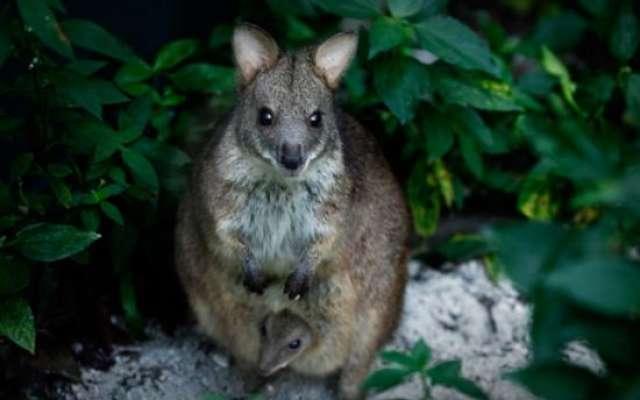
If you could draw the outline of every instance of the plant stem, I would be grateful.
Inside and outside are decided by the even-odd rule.
[[[422,381],[424,393],[424,399],[426,400],[430,400],[431,398],[431,389],[429,381],[427,376],[424,372],[420,374]]]

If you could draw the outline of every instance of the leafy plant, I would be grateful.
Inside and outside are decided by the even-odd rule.
[[[363,389],[374,391],[384,391],[400,384],[413,376],[418,376],[422,383],[424,392],[424,399],[430,399],[432,387],[438,385],[453,389],[476,399],[488,399],[483,391],[471,381],[461,376],[461,362],[457,360],[442,361],[434,365],[430,365],[431,357],[431,350],[423,340],[418,340],[410,351],[406,352],[392,351],[384,351],[379,356],[389,365],[370,374],[363,384]]]
[[[436,254],[453,261],[482,256],[492,278],[506,272],[533,307],[531,364],[511,376],[537,394],[546,398],[638,398],[638,297],[638,239],[640,230],[640,94],[638,5],[632,1],[527,1],[475,2],[473,6],[454,0],[268,0],[261,8],[250,2],[240,2],[237,9],[243,20],[258,21],[287,49],[313,43],[345,26],[360,30],[360,49],[338,95],[345,107],[378,135],[395,168],[404,179],[417,233],[423,241],[435,237],[442,217],[479,214],[517,221],[484,231],[459,234],[428,248],[420,256]],[[0,5],[0,149],[8,149],[0,173],[0,335],[33,353],[45,305],[57,296],[51,281],[65,281],[64,270],[81,265],[93,273],[107,269],[114,279],[117,308],[135,332],[144,322],[134,271],[151,259],[143,253],[157,253],[165,261],[171,257],[156,244],[167,240],[177,200],[183,189],[190,158],[183,150],[198,140],[195,106],[207,98],[211,113],[218,115],[232,103],[234,78],[228,55],[232,20],[215,27],[208,39],[181,38],[166,44],[148,61],[138,56],[131,48],[92,21],[67,18],[63,4],[55,0],[11,0]],[[459,377],[456,363],[436,365],[406,363],[424,359],[424,348],[418,343],[412,353],[390,357],[393,371],[376,382],[398,382],[416,373],[433,385],[442,383],[441,377]],[[565,362],[561,350],[572,340],[585,341],[604,360],[605,370],[599,375]]]
[[[142,323],[130,266],[133,246],[140,233],[155,223],[163,201],[174,206],[183,188],[190,157],[175,145],[182,140],[175,125],[191,116],[180,108],[190,95],[194,99],[197,93],[216,94],[221,104],[232,91],[233,73],[231,68],[193,60],[206,53],[198,40],[187,39],[174,41],[161,48],[151,64],[140,58],[125,44],[91,21],[66,18],[62,3],[37,0],[16,0],[4,4],[0,16],[0,66],[3,76],[0,88],[0,141],[13,155],[0,177],[0,334],[32,353],[36,347],[35,317],[29,304],[31,272],[47,267],[65,268],[59,264],[77,263],[91,265],[106,257],[118,279],[122,310],[133,331],[141,332]],[[107,243],[101,246],[94,245],[95,241]]]

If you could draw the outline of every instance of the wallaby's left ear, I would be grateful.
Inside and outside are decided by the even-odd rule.
[[[356,52],[358,40],[358,34],[351,32],[342,32],[331,37],[316,48],[313,59],[316,71],[326,82],[330,88],[335,89],[339,84],[341,77],[348,67]]]

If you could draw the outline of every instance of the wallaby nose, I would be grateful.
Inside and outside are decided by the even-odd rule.
[[[297,170],[303,163],[302,148],[302,144],[291,144],[286,142],[281,145],[280,154],[280,163],[287,169],[293,171]]]

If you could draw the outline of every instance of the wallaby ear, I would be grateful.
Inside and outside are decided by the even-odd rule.
[[[245,23],[237,26],[234,31],[232,41],[232,45],[236,64],[240,72],[244,83],[248,83],[256,76],[258,72],[265,70],[273,66],[278,59],[279,51],[277,44],[269,34],[257,26]]]
[[[348,67],[356,52],[358,40],[357,34],[352,32],[342,32],[331,37],[317,47],[313,59],[316,70],[319,75],[324,78],[329,87],[333,89],[338,86],[341,77]]]

